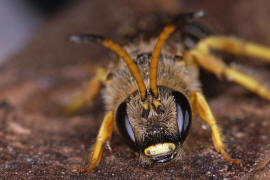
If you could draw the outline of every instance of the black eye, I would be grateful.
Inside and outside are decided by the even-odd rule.
[[[189,103],[187,99],[182,93],[174,91],[173,94],[173,95],[175,99],[177,115],[177,122],[178,126],[179,134],[181,141],[185,141],[184,140],[188,132],[191,121],[191,111]]]
[[[120,134],[127,142],[130,146],[134,147],[136,142],[134,133],[132,128],[127,114],[126,107],[127,107],[125,102],[118,107],[116,114],[116,124],[118,128]]]

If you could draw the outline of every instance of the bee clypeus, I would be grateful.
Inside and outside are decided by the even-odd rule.
[[[235,164],[239,164],[241,160],[232,158],[226,152],[221,133],[215,119],[207,102],[200,89],[200,83],[198,79],[198,69],[200,67],[212,73],[217,76],[239,84],[265,99],[270,100],[270,90],[265,87],[252,77],[233,68],[225,63],[218,57],[213,54],[211,50],[218,50],[233,54],[254,57],[270,62],[270,49],[259,45],[244,41],[234,37],[216,36],[208,36],[202,37],[202,32],[195,33],[201,29],[187,28],[191,24],[192,20],[203,15],[203,11],[197,11],[197,12],[182,14],[172,23],[165,26],[158,38],[143,42],[136,45],[128,45],[123,48],[113,41],[97,35],[89,34],[84,34],[74,35],[70,37],[71,41],[81,43],[96,42],[111,50],[120,57],[120,61],[108,70],[101,68],[98,69],[95,76],[90,81],[82,96],[72,102],[68,109],[71,113],[94,99],[98,94],[102,84],[106,87],[102,92],[107,111],[97,136],[95,145],[93,146],[89,161],[88,167],[73,172],[86,172],[91,170],[97,166],[101,159],[104,144],[109,141],[114,129],[138,152],[140,159],[143,163],[163,163],[174,159],[180,150],[188,133],[192,118],[198,113],[203,120],[210,126],[212,133],[212,138],[214,146],[217,152],[221,153],[225,160]],[[182,40],[171,43],[165,43],[175,30],[182,32]],[[186,30],[183,34],[184,27]]]

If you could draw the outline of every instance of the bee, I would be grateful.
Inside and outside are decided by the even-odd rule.
[[[86,43],[93,42],[98,43],[114,52],[120,57],[120,61],[106,70],[102,68],[98,69],[95,76],[91,79],[86,89],[81,97],[73,101],[68,108],[69,113],[76,110],[98,96],[101,85],[105,86],[102,93],[107,112],[101,125],[94,145],[91,152],[88,167],[72,172],[85,172],[90,171],[97,166],[101,159],[103,146],[109,142],[114,129],[139,155],[140,161],[146,164],[155,163],[165,163],[175,158],[179,153],[188,134],[191,122],[197,113],[211,127],[212,139],[216,151],[220,153],[226,161],[237,164],[242,161],[230,157],[223,142],[222,133],[204,96],[200,87],[199,74],[199,68],[203,68],[220,78],[237,83],[242,86],[265,99],[270,101],[270,90],[252,77],[229,66],[213,53],[213,50],[261,59],[270,62],[270,48],[249,42],[233,37],[205,35],[191,25],[193,20],[204,15],[204,11],[195,12],[182,14],[171,23],[165,26],[157,38],[134,45],[129,45],[122,47],[113,41],[98,35],[90,34],[80,34],[71,36],[70,40],[76,43]],[[165,43],[173,33],[178,30],[183,34],[181,40],[170,43]]]

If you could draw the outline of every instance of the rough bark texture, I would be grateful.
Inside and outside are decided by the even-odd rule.
[[[186,142],[183,160],[166,164],[160,164],[149,167],[142,167],[138,161],[134,152],[121,142],[117,135],[113,136],[111,145],[114,153],[105,150],[101,163],[93,172],[81,174],[71,173],[71,169],[86,165],[89,149],[93,143],[104,114],[101,99],[97,99],[94,103],[79,114],[72,116],[63,115],[62,108],[75,96],[82,90],[89,78],[93,75],[95,67],[107,64],[110,58],[108,51],[95,45],[75,45],[67,41],[68,35],[80,32],[94,32],[120,41],[122,32],[134,33],[132,27],[138,19],[146,19],[154,13],[167,14],[175,14],[192,10],[205,9],[208,15],[202,20],[212,28],[224,34],[237,36],[263,44],[270,45],[270,37],[269,33],[270,25],[270,0],[238,0],[203,1],[195,0],[170,1],[164,0],[143,1],[100,0],[84,1],[77,2],[55,17],[44,23],[39,32],[33,35],[32,41],[18,54],[13,57],[5,66],[1,67],[0,78],[0,179],[55,179],[59,178],[70,179],[87,179],[91,178],[104,179],[218,179],[226,178],[241,179],[264,179],[270,175],[270,140],[270,103],[260,98],[235,84],[216,79],[212,74],[202,72],[203,89],[216,118],[224,134],[229,153],[234,157],[242,159],[242,166],[236,166],[226,162],[215,150],[211,141],[210,129],[201,123],[200,119],[195,119],[189,137]],[[228,57],[243,64],[256,68],[255,73],[265,84],[269,84],[270,66],[252,59]],[[151,25],[149,21],[145,24],[141,22],[141,29]]]

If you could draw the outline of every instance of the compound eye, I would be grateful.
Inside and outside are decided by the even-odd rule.
[[[179,134],[181,140],[182,142],[185,138],[188,132],[191,121],[191,111],[189,103],[187,99],[182,93],[174,91],[173,94],[175,98],[176,105],[177,117],[177,122]]]
[[[126,107],[127,107],[125,102],[118,107],[116,114],[116,124],[118,128],[119,132],[124,139],[126,140],[129,145],[134,146],[136,141],[134,133],[128,117]]]
[[[131,124],[130,124],[128,116],[126,114],[125,119],[125,127],[128,134],[132,141],[135,142],[135,136],[132,129]]]

